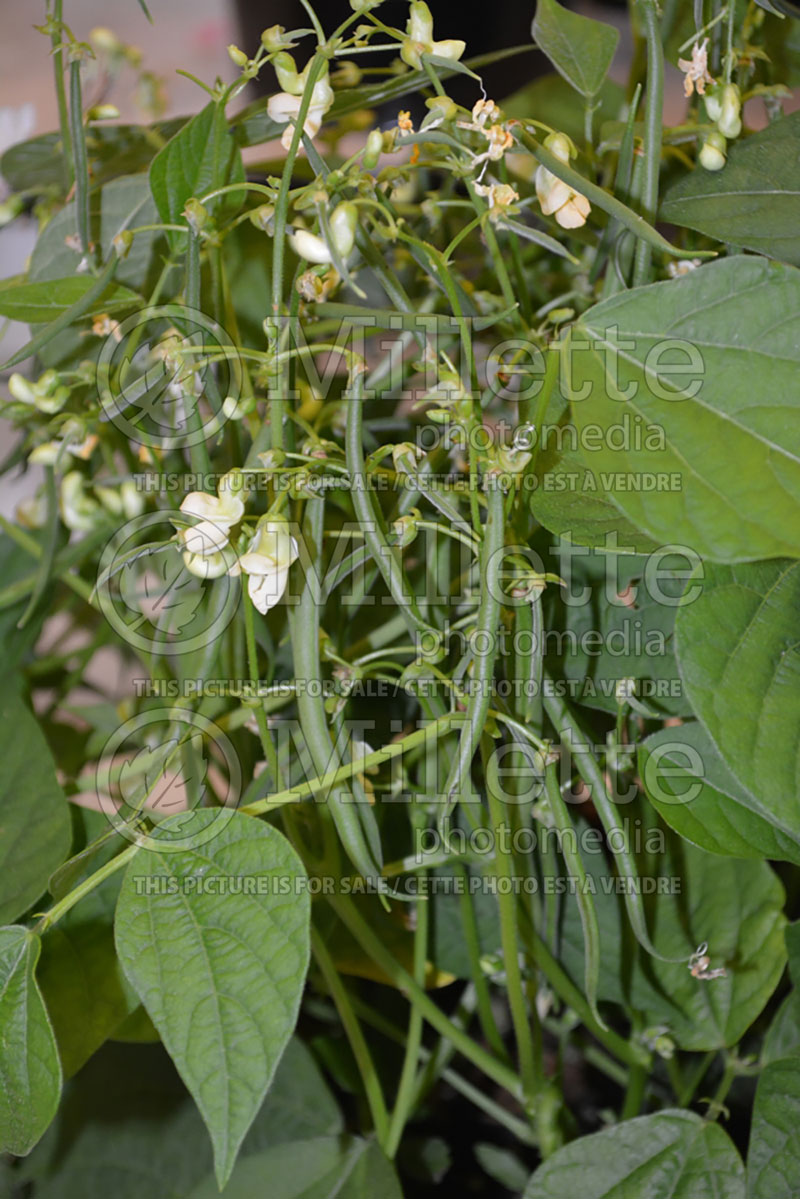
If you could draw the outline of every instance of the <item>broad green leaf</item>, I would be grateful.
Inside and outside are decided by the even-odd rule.
[[[567,10],[554,0],[538,0],[532,27],[532,35],[539,49],[543,51],[556,69],[577,91],[588,99],[597,95],[609,70],[619,39],[619,32],[612,26]]]
[[[223,1193],[227,1199],[252,1199],[257,1195],[267,1195],[272,1199],[363,1199],[402,1199],[402,1192],[392,1167],[375,1142],[351,1138],[318,1138],[311,1140],[290,1142],[275,1146],[265,1152],[244,1158],[240,1161]],[[189,1199],[216,1199],[219,1193],[214,1179],[210,1178],[191,1192]]]
[[[244,180],[244,171],[240,153],[228,128],[223,105],[212,101],[186,124],[153,159],[149,175],[152,194],[163,223],[184,225],[183,210],[189,198],[202,199],[206,193],[226,185]],[[242,192],[217,197],[207,203],[206,208],[211,216],[236,207],[243,197]],[[185,247],[185,236],[173,232],[168,235],[172,248],[181,249]]]
[[[559,678],[569,680],[571,696],[588,706],[616,713],[615,685],[628,677],[636,681],[635,697],[653,713],[682,716],[690,713],[673,650],[674,624],[687,573],[692,569],[685,556],[661,552],[647,557],[628,553],[603,553],[599,549],[575,551],[563,544],[560,557],[553,558],[553,570],[570,583],[569,602],[562,605],[560,587],[551,585],[546,610],[545,650],[548,669]],[[630,549],[621,534],[614,540],[610,534],[606,545]]]
[[[641,871],[642,884],[653,903],[652,939],[661,956],[680,960],[664,962],[639,952],[632,971],[622,949],[625,916],[621,897],[616,891],[616,880],[594,842],[584,857],[587,874],[591,877],[603,948],[598,989],[600,999],[621,1002],[640,1011],[649,1025],[664,1024],[681,1049],[701,1051],[735,1045],[763,1009],[780,980],[786,962],[782,886],[766,862],[726,858],[706,853],[686,842],[660,840],[657,829],[641,826],[638,831],[629,827],[629,836],[638,840],[655,865]],[[575,900],[570,896],[562,911],[560,957],[570,975],[579,982],[583,971],[582,935]],[[712,968],[724,967],[725,977],[707,980],[693,978],[688,968],[689,957],[701,943],[708,942]]]
[[[4,678],[8,679],[11,672],[30,652],[38,639],[46,612],[44,605],[40,606],[22,630],[18,629],[17,624],[28,606],[29,591],[17,602],[0,608],[0,666]],[[36,569],[37,561],[3,533],[0,537],[0,576],[4,589],[26,578],[31,578]],[[41,548],[44,538],[41,530],[32,534]]]
[[[555,73],[547,73],[502,100],[503,111],[510,117],[521,119],[531,116],[563,131],[577,144],[581,144],[584,136],[585,104],[566,79]],[[625,102],[625,89],[620,85],[607,78],[596,96],[594,118],[596,127],[619,116]],[[532,156],[518,154],[517,149],[507,157],[514,171],[520,159],[528,158],[531,166],[526,175],[532,180],[537,164]]]
[[[649,1024],[665,1023],[681,1049],[701,1051],[735,1045],[765,1006],[781,978],[786,960],[783,907],[785,900],[783,887],[767,862],[710,855],[687,842],[679,842],[664,856],[660,877],[673,881],[669,893],[658,895],[655,907],[653,942],[663,956],[684,961],[665,962],[642,955],[641,968],[635,972],[630,994],[635,1007],[645,1010]],[[725,977],[704,980],[693,977],[688,968],[689,956],[706,941],[712,968],[725,968]]]
[[[10,921],[21,915],[46,891],[50,875],[69,853],[71,837],[69,808],[55,774],[55,765],[37,721],[19,696],[9,689],[0,704],[0,860],[0,921]]]
[[[115,950],[113,932],[113,918],[119,884],[117,875],[86,896],[61,919],[43,938],[42,953],[37,972],[38,982],[52,1023],[65,1076],[70,1078],[138,1006],[138,1000],[123,974]]]
[[[112,239],[121,232],[156,223],[160,219],[148,185],[147,175],[140,174],[121,177],[90,193],[90,224],[92,240],[99,249],[101,259],[105,261],[113,252]],[[77,232],[76,204],[71,202],[58,212],[44,228],[32,253],[28,278],[32,282],[62,278],[73,274],[80,260],[80,252],[65,240]],[[166,249],[163,237],[156,230],[137,233],[127,256],[119,263],[115,276],[118,283],[128,285],[144,295],[151,292],[163,267],[163,253]],[[157,254],[159,241],[162,255]]]
[[[23,282],[13,280],[0,287],[0,315],[9,319],[30,324],[41,324],[50,322],[61,316],[84,297],[96,281],[92,276],[83,274],[41,282]],[[103,313],[117,313],[141,303],[140,297],[128,288],[112,282],[84,315],[91,316]]]
[[[698,721],[658,731],[641,744],[638,751],[639,771],[649,799],[666,823],[683,837],[709,852],[737,857],[763,857],[800,863],[800,830],[785,829],[775,823],[773,817],[738,781],[726,765],[706,730]]]
[[[183,1199],[214,1170],[211,1148],[201,1117],[161,1045],[129,1045],[106,1044],[65,1088],[64,1099],[52,1129],[25,1164],[25,1178],[36,1178],[36,1199],[149,1199],[158,1194]],[[240,1159],[289,1140],[335,1135],[342,1131],[342,1117],[318,1067],[302,1042],[293,1038],[288,1044],[267,1095],[242,1146]]]
[[[0,1030],[0,1150],[22,1156],[28,1153],[44,1133],[56,1113],[60,1097],[62,1077],[55,1039],[34,974],[40,950],[39,938],[20,925],[0,928]]]
[[[796,333],[800,317],[800,271],[761,259],[737,256],[696,269],[685,277],[627,291],[588,310],[573,330],[568,345],[571,409],[578,431],[583,459],[603,492],[639,528],[660,543],[679,543],[712,560],[737,561],[800,553],[800,394],[796,383],[800,361],[800,345]],[[644,439],[646,432],[663,431],[663,449]],[[611,436],[611,428],[627,424],[628,436]]]
[[[784,999],[777,1011],[765,1036],[760,1059],[764,1065],[788,1057],[800,1057],[800,996],[795,988]]]
[[[581,455],[577,429],[570,417],[567,403],[556,387],[544,423],[542,447],[537,458],[535,470],[537,485],[531,496],[531,510],[537,521],[564,540],[580,546],[604,547],[615,534],[621,552],[648,552],[657,548],[657,544],[632,524],[598,483]]]
[[[222,1187],[232,1171],[239,1147],[260,1106],[296,1020],[309,957],[309,901],[302,864],[289,844],[275,828],[234,812],[210,841],[196,848],[167,853],[141,851],[128,866],[117,907],[115,942],[124,971],[136,990],[195,1101],[211,1134],[217,1179]],[[195,811],[188,827],[185,817],[170,817],[160,828],[180,819],[183,836],[194,829],[200,837],[216,817],[214,811]],[[249,892],[241,883],[251,878]]]
[[[800,561],[777,560],[733,566],[706,566],[699,598],[680,610],[676,624],[677,656],[689,699],[728,766],[744,789],[754,797],[753,806],[794,839],[800,837],[800,815],[796,801],[800,784],[800,759],[796,750],[800,740]]]
[[[528,1183],[523,1199],[561,1199],[579,1195],[582,1199],[712,1199],[745,1199],[744,1167],[727,1133],[717,1124],[703,1121],[700,1116],[690,1111],[667,1110],[659,1113],[630,1120],[576,1140],[559,1150],[538,1168]]]
[[[754,1104],[747,1159],[747,1199],[795,1199],[800,1191],[800,1071],[797,1060],[793,1058],[774,1062],[766,1066],[759,1079]]]
[[[118,176],[127,175],[146,169],[154,154],[154,137],[158,140],[171,138],[186,121],[186,117],[177,117],[148,126],[142,125],[90,125],[85,132],[92,184],[96,186]],[[64,169],[60,132],[51,132],[17,144],[6,151],[0,160],[0,172],[13,190],[60,188],[64,185]]]
[[[715,239],[758,252],[800,267],[800,112],[795,112],[769,125],[765,129],[731,145],[726,166],[719,172],[708,172],[699,167],[671,187],[662,202],[660,215],[665,221],[697,230]]]

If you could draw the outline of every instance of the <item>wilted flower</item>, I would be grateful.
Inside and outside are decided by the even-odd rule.
[[[489,215],[492,222],[497,221],[510,206],[519,200],[519,195],[511,185],[497,183],[486,185],[475,183],[475,190],[477,194],[487,199],[489,206]]]
[[[691,60],[679,59],[678,66],[685,74],[684,91],[687,98],[691,96],[696,88],[698,94],[703,96],[707,82],[713,84],[714,80],[708,70],[708,40],[707,36],[702,43],[697,42],[693,47]]]

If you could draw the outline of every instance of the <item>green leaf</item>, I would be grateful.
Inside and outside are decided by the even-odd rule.
[[[665,552],[649,557],[627,553],[603,553],[598,549],[575,552],[562,545],[562,557],[553,557],[554,570],[570,580],[572,603],[562,605],[557,585],[550,586],[546,609],[549,621],[545,637],[547,667],[553,674],[570,681],[570,694],[589,707],[617,713],[616,682],[629,677],[636,681],[635,697],[651,711],[668,715],[691,714],[673,652],[674,624],[688,569],[686,557]],[[606,543],[630,550],[621,535],[616,543]],[[575,602],[578,595],[584,596],[583,602]],[[558,626],[563,622],[563,636]]]
[[[262,1153],[243,1158],[237,1166],[224,1192],[226,1199],[252,1199],[254,1195],[268,1194],[270,1199],[368,1199],[402,1199],[402,1192],[394,1170],[375,1142],[351,1138],[318,1138],[278,1145]],[[217,1199],[218,1192],[214,1178],[209,1178],[192,1192],[188,1199]],[[268,1178],[268,1192],[264,1189]]]
[[[568,11],[554,0],[538,0],[536,11],[532,26],[532,35],[539,49],[543,51],[556,69],[577,91],[588,99],[597,95],[609,70],[620,36],[618,30],[602,22]]]
[[[36,1199],[145,1199],[160,1195],[183,1199],[214,1169],[211,1148],[201,1117],[161,1045],[109,1045],[105,1045],[65,1088],[64,1099],[52,1129],[25,1164],[25,1177],[36,1179]],[[258,1154],[270,1146],[290,1140],[336,1135],[342,1131],[342,1117],[323,1077],[306,1047],[295,1038],[288,1044],[267,1095],[242,1146],[241,1155]]]
[[[40,950],[40,940],[22,926],[0,928],[0,1027],[2,1034],[0,1066],[0,1150],[22,1156],[28,1153],[44,1133],[56,1113],[60,1097],[62,1077],[55,1039],[34,974]]]
[[[768,1064],[759,1078],[754,1104],[747,1161],[747,1199],[796,1199],[800,1185],[800,1072],[797,1059],[788,1059]]]
[[[731,145],[727,163],[721,172],[708,172],[699,167],[670,188],[663,199],[660,214],[665,221],[697,230],[715,239],[758,252],[800,267],[800,223],[797,216],[800,203],[800,112],[795,112],[769,125],[761,131]]]
[[[584,1199],[683,1199],[745,1199],[744,1170],[736,1149],[723,1129],[718,1124],[705,1122],[697,1114],[687,1111],[667,1110],[659,1113],[630,1120],[576,1140],[556,1152],[532,1175],[523,1199],[561,1199],[579,1195]]]
[[[182,214],[187,201],[191,198],[201,199],[206,193],[230,183],[244,181],[244,170],[240,153],[228,128],[223,105],[213,100],[186,124],[153,159],[149,177],[153,197],[163,222],[170,224],[186,224]],[[216,197],[205,205],[211,217],[234,208],[242,201],[243,193],[238,192]],[[171,246],[179,250],[185,248],[185,237],[174,232],[168,234]]]
[[[541,76],[502,100],[502,109],[507,116],[520,119],[533,117],[565,133],[579,145],[584,137],[585,104],[566,79],[554,72]],[[606,79],[595,99],[594,119],[597,126],[618,116],[625,103],[625,90],[619,83]],[[522,156],[516,147],[509,163],[515,171]],[[527,177],[531,182],[537,165],[532,156],[525,156],[531,164]]]
[[[194,830],[200,837],[211,822],[218,821],[219,832],[201,847],[162,854],[148,849],[135,856],[126,873],[116,910],[116,948],[126,975],[135,988],[201,1112],[212,1138],[217,1178],[221,1187],[229,1177],[242,1141],[259,1108],[296,1020],[309,958],[309,899],[302,864],[288,842],[272,827],[236,813],[222,825],[214,811],[195,811],[188,827],[185,816],[168,818],[161,829],[180,819],[183,836]],[[253,879],[249,893],[235,887],[238,879]]]
[[[116,177],[145,170],[153,157],[154,145],[173,136],[186,122],[187,118],[178,117],[149,126],[117,124],[111,125],[92,125],[85,132],[92,184],[96,186]],[[64,168],[60,132],[51,132],[12,146],[0,157],[0,172],[13,190],[62,188],[64,179]]]
[[[666,823],[683,837],[709,852],[737,857],[763,857],[800,864],[800,832],[781,828],[729,770],[705,728],[697,721],[658,731],[640,744],[638,752],[639,772],[649,799]]]
[[[622,552],[648,552],[658,548],[657,543],[633,525],[599,486],[580,453],[577,428],[569,416],[568,405],[557,386],[544,421],[542,447],[536,461],[537,485],[531,496],[531,511],[540,524],[563,539],[576,545],[595,547],[607,546],[609,537],[615,535]]]
[[[783,887],[767,862],[712,856],[687,842],[674,844],[664,859],[661,877],[678,881],[669,893],[659,895],[653,943],[663,956],[681,960],[670,962],[645,958],[635,974],[630,992],[633,1004],[647,1013],[648,1023],[665,1023],[681,1049],[700,1051],[735,1045],[765,1006],[781,978],[786,959],[783,931],[785,920],[782,910],[785,899]],[[725,968],[726,976],[707,980],[694,978],[687,967],[689,955],[703,942],[708,943],[712,968]]]
[[[9,319],[30,324],[48,323],[61,316],[82,299],[90,290],[96,281],[92,275],[74,275],[45,282],[21,282],[15,279],[0,287],[0,315]],[[102,313],[112,313],[133,307],[141,302],[140,297],[126,287],[112,282],[83,315],[90,316]]]
[[[800,770],[797,747],[800,742],[800,644],[798,637],[800,602],[800,562],[777,560],[733,566],[707,566],[698,598],[680,610],[675,626],[679,666],[692,705],[728,766],[743,788],[753,796],[752,806],[792,839],[800,837],[800,815],[797,804]]]
[[[23,914],[47,889],[49,876],[68,854],[71,840],[71,824],[68,806],[55,774],[55,765],[37,721],[18,695],[7,690],[0,707],[0,833],[0,921],[11,921]]]
[[[800,996],[794,988],[784,999],[774,1017],[766,1034],[761,1054],[761,1063],[766,1064],[791,1056],[800,1057]]]
[[[118,178],[90,192],[90,225],[92,240],[100,250],[100,257],[104,262],[113,252],[113,237],[125,230],[156,223],[160,219],[148,185],[147,175],[139,174]],[[32,253],[28,277],[31,282],[55,279],[73,274],[80,260],[80,252],[69,245],[66,239],[77,232],[76,204],[72,201],[54,215],[43,230]],[[118,282],[129,286],[144,294],[151,292],[163,267],[163,261],[157,250],[165,251],[164,236],[155,231],[137,233],[127,257],[119,263],[115,276]]]
[[[37,975],[42,994],[52,1023],[65,1076],[70,1078],[138,1006],[138,1000],[123,975],[115,950],[113,932],[114,909],[119,887],[119,875],[87,895],[45,935]]]
[[[800,271],[761,259],[739,256],[698,268],[682,278],[627,291],[588,310],[573,330],[569,342],[571,407],[585,464],[603,492],[634,524],[659,543],[679,543],[712,560],[735,561],[800,553],[800,395],[796,383],[800,361],[796,327],[800,319]],[[618,426],[628,429],[624,436],[610,433]],[[663,449],[653,440],[660,429]]]

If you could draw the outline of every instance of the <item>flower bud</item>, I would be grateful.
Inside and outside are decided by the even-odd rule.
[[[379,129],[373,129],[369,134],[367,138],[362,161],[365,169],[370,170],[374,169],[377,165],[379,157],[383,151],[383,132]]]
[[[240,67],[245,67],[248,63],[248,55],[234,44],[229,44],[227,47],[227,52],[234,64]]]
[[[272,63],[282,90],[292,95],[302,95],[303,87],[293,57],[287,51],[282,51],[273,58]]]
[[[452,119],[456,114],[458,110],[458,106],[448,95],[437,96],[429,98],[425,101],[426,106],[430,111],[434,118],[440,121]]]
[[[99,104],[89,109],[86,115],[87,122],[105,120],[118,120],[120,117],[120,111],[114,104]]]
[[[392,524],[391,529],[393,536],[393,543],[398,546],[403,548],[411,544],[416,538],[418,530],[417,527],[417,520],[414,516],[407,514],[395,520]]]
[[[297,255],[307,261],[322,264],[332,263],[331,251],[323,239],[307,230],[303,229],[297,229],[289,237],[290,244]]]
[[[248,215],[251,222],[255,227],[272,236],[274,232],[274,218],[275,210],[274,205],[268,204],[263,204],[255,209]]]
[[[698,157],[698,161],[703,168],[712,172],[721,170],[725,166],[727,143],[725,137],[720,133],[715,131],[708,134],[703,144]]]
[[[196,198],[190,198],[186,203],[182,214],[195,235],[198,235],[205,227],[208,223],[209,217],[208,211],[204,205],[199,202]]]
[[[741,97],[738,87],[733,84],[728,84],[722,90],[720,112],[717,122],[717,128],[722,135],[729,139],[734,139],[740,135],[742,126],[741,115]]]
[[[271,52],[279,51],[286,43],[284,35],[285,31],[283,26],[276,24],[262,31],[261,36],[261,42],[265,49]]]
[[[352,251],[355,239],[355,234],[357,223],[357,208],[351,201],[344,201],[339,203],[330,218],[331,233],[337,250],[340,256],[346,259]]]

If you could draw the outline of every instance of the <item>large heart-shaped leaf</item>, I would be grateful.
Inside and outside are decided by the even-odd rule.
[[[123,882],[116,914],[116,945],[125,973],[139,995],[208,1126],[214,1149],[216,1175],[221,1188],[229,1177],[243,1139],[260,1106],[295,1023],[309,958],[309,902],[302,863],[278,830],[236,813],[220,824],[214,838],[196,848],[167,853],[144,851],[132,860]],[[185,817],[170,817],[161,827],[180,819],[182,837],[193,831],[201,838],[217,815],[212,810],[195,811],[188,827]]]
[[[586,466],[594,473],[598,486],[634,524],[660,543],[679,543],[712,560],[733,561],[800,554],[800,392],[796,386],[800,362],[800,271],[766,260],[737,256],[694,270],[684,277],[625,292],[590,309],[576,326],[568,344],[571,408]],[[662,430],[661,449],[652,435]]]
[[[747,1199],[796,1199],[800,1185],[800,1073],[797,1060],[793,1058],[773,1062],[766,1066],[759,1079],[754,1105],[747,1161]]]
[[[612,26],[567,10],[554,0],[538,0],[532,27],[532,35],[537,45],[546,55],[555,68],[575,89],[588,98],[594,97],[599,91],[609,70],[619,39],[619,32]]]
[[[0,1071],[0,1150],[19,1155],[26,1155],[40,1138],[54,1117],[60,1097],[62,1077],[55,1039],[34,974],[40,950],[40,940],[22,926],[7,926],[0,931]]]
[[[631,1120],[577,1140],[562,1148],[537,1169],[524,1192],[524,1199],[560,1199],[579,1195],[584,1199],[673,1199],[745,1199],[744,1169],[736,1149],[722,1128],[689,1111],[669,1110]]]
[[[36,1199],[137,1199],[160,1195],[183,1199],[214,1170],[211,1148],[203,1122],[161,1045],[132,1046],[108,1043],[65,1088],[64,1098],[54,1125],[25,1164],[24,1177],[36,1178]],[[241,1148],[242,1158],[290,1140],[334,1136],[342,1131],[342,1117],[318,1067],[304,1043],[292,1038],[288,1044],[267,1095]]]
[[[698,599],[680,610],[675,626],[679,666],[693,709],[704,723],[730,770],[756,800],[760,811],[793,837],[800,835],[800,814],[797,802],[800,778],[800,561],[777,560],[733,566],[706,566]]]
[[[68,855],[71,839],[71,825],[68,805],[56,777],[54,763],[37,721],[18,695],[9,689],[0,705],[0,866],[0,921],[10,921],[23,914],[46,890],[50,875]]]
[[[651,802],[665,821],[683,837],[709,852],[737,857],[763,857],[800,863],[800,829],[781,828],[769,813],[741,784],[728,768],[704,726],[698,722],[689,722],[679,726],[660,730],[641,743],[638,753],[640,775]]]
[[[699,167],[669,189],[661,205],[661,217],[671,223],[695,229],[715,238],[800,267],[800,112],[795,112],[769,125],[763,130],[732,145],[726,166],[719,172],[708,172]]]

